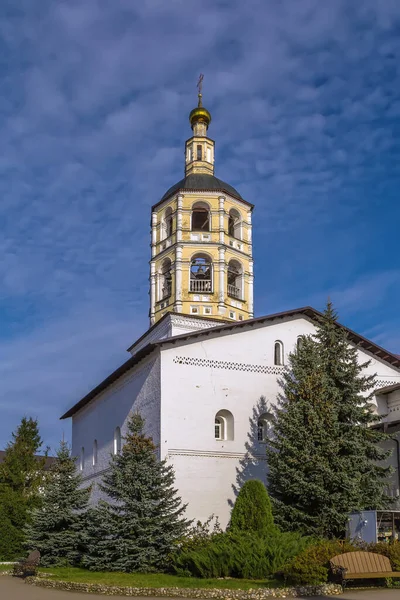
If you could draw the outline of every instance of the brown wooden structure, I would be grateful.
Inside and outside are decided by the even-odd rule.
[[[389,559],[382,555],[368,552],[356,551],[335,556],[330,561],[331,570],[335,576],[339,577],[342,586],[345,587],[347,581],[357,579],[399,578],[400,578],[400,572],[393,571]]]

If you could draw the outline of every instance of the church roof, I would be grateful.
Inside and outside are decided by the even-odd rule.
[[[100,393],[124,374],[156,349],[169,344],[176,344],[191,339],[207,337],[215,333],[231,330],[235,332],[238,330],[248,328],[258,324],[266,323],[281,319],[304,316],[313,321],[317,321],[319,317],[323,317],[322,313],[309,306],[246,320],[208,328],[180,335],[150,343],[144,347],[131,357],[122,365],[60,417],[62,419],[70,418],[80,410]],[[400,370],[400,357],[388,351],[371,341],[337,322],[337,326],[343,328],[346,332],[349,340],[357,346],[375,356],[379,359]]]
[[[166,200],[179,191],[215,191],[224,192],[240,200],[253,208],[252,204],[244,200],[237,190],[233,187],[225,182],[210,174],[200,173],[191,173],[168,189],[159,202],[153,206],[153,208]]]

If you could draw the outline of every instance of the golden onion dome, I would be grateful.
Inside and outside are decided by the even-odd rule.
[[[204,122],[208,128],[211,121],[211,115],[209,111],[201,105],[201,98],[199,98],[199,106],[195,108],[190,112],[189,119],[192,129],[197,122]]]

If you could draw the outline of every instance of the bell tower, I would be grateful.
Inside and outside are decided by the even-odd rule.
[[[152,207],[151,233],[150,290],[150,325],[156,323],[167,311],[227,321],[245,320],[253,317],[252,211],[254,206],[243,199],[237,190],[214,176],[214,158],[215,142],[207,136],[212,114],[202,105],[202,74],[199,80],[198,106],[191,111],[189,119],[193,134],[185,143],[185,177],[166,192],[159,202]]]

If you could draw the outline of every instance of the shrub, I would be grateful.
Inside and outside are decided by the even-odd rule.
[[[193,548],[182,547],[174,556],[172,560],[172,569],[175,574],[182,574],[203,578],[230,577],[252,579],[261,579],[269,576],[281,569],[284,564],[304,549],[309,542],[307,538],[302,537],[298,534],[288,533],[282,534],[277,532],[273,535],[264,538],[249,532],[237,531],[229,531],[225,533],[213,534],[210,539]]]
[[[349,542],[340,542],[336,540],[323,540],[315,543],[306,548],[291,560],[286,563],[281,572],[284,578],[295,584],[312,585],[327,582],[329,571],[329,563],[330,559],[339,554],[359,550]]]
[[[393,571],[400,571],[400,541],[395,541],[391,543],[381,543],[371,544],[367,545],[365,549],[370,552],[381,554],[389,558]]]
[[[233,531],[250,531],[261,536],[267,536],[275,533],[276,529],[273,518],[270,498],[264,484],[258,480],[248,480],[241,488],[232,511],[231,517],[230,528]]]
[[[197,521],[196,525],[192,525],[185,536],[178,541],[177,545],[181,551],[185,551],[198,549],[206,545],[217,535],[223,532],[217,517],[213,514],[205,522]]]

